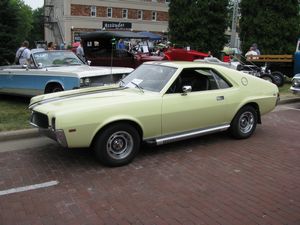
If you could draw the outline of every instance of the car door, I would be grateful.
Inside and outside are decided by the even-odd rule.
[[[179,76],[171,87],[172,91],[168,91],[163,97],[162,108],[162,134],[165,135],[188,131],[214,127],[228,123],[225,119],[229,109],[226,107],[227,101],[227,95],[230,95],[231,85],[219,76],[218,78],[216,76],[210,69],[202,69],[192,68],[194,69],[183,70]],[[192,86],[192,92],[184,94],[181,90],[183,86]],[[219,77],[223,81],[217,81]],[[177,86],[174,90],[174,85]]]
[[[3,88],[3,92],[10,94],[33,95],[31,91],[35,88],[31,87],[36,83],[29,79],[33,76],[30,76],[30,70],[21,67],[21,66],[18,68],[14,68],[3,71],[7,74],[3,75],[3,82],[4,86]]]

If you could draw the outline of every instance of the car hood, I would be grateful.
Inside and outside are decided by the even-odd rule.
[[[58,72],[76,74],[79,78],[84,77],[90,77],[102,75],[115,74],[121,74],[125,73],[127,74],[133,71],[133,69],[132,68],[122,67],[93,67],[86,65],[82,65],[78,66],[67,66],[51,67],[43,68],[42,70],[46,71],[55,72],[60,73]]]
[[[83,109],[103,107],[115,105],[127,104],[133,101],[144,101],[146,94],[148,99],[151,96],[158,96],[159,93],[144,91],[144,92],[136,88],[127,88],[123,87],[109,86],[110,87],[80,89],[75,91],[71,91],[58,95],[55,93],[56,95],[49,94],[45,95],[37,96],[31,99],[29,108],[35,111],[38,111],[47,114],[50,112],[54,113],[65,112],[70,112]]]

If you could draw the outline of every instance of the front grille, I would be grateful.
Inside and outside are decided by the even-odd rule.
[[[48,118],[47,115],[41,114],[43,113],[35,112],[33,110],[31,117],[31,123],[36,126],[42,128],[48,128],[49,126],[48,122]]]

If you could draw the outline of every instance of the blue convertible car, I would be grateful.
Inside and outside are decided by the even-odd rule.
[[[0,94],[5,94],[29,96],[33,96],[42,94],[93,86],[98,86],[115,83],[128,74],[133,70],[132,68],[116,67],[92,67],[86,64],[71,51],[56,51],[34,50],[31,55],[31,65],[25,66],[16,65],[0,67]]]

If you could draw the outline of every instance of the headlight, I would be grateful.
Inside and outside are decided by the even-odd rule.
[[[295,86],[295,87],[300,85],[300,79],[294,78],[292,82],[292,85]]]
[[[89,78],[81,78],[80,81],[80,86],[90,86],[91,82],[91,79]]]
[[[89,86],[91,82],[90,78],[85,78],[84,80],[84,84],[87,86]]]

